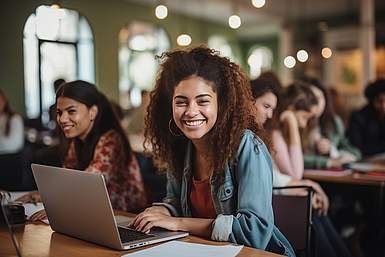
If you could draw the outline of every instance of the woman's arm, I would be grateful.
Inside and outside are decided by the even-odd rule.
[[[165,207],[155,206],[147,209],[143,212],[136,216],[131,225],[137,230],[148,233],[154,227],[159,227],[167,229],[173,231],[186,231],[194,235],[203,237],[210,238],[212,231],[212,227],[213,219],[196,218],[178,217],[173,217],[167,214],[167,210]],[[163,210],[158,208],[164,208]]]
[[[328,167],[328,162],[330,158],[326,156],[324,156],[314,153],[304,153],[304,167],[310,169],[323,169]]]
[[[345,135],[345,129],[342,121],[340,117],[335,115],[334,119],[334,123],[336,128],[336,138],[338,138],[337,147],[339,151],[341,151],[349,153],[355,157],[356,157],[356,160],[361,159],[362,157],[360,150],[352,145],[348,139]]]
[[[301,179],[303,175],[304,168],[304,164],[302,148],[299,129],[297,119],[292,111],[287,110],[280,115],[280,120],[283,127],[287,129],[288,133],[286,141],[283,137],[282,131],[279,133],[273,133],[272,137],[273,143],[276,148],[276,152],[279,156],[274,158],[277,164],[280,171],[289,175],[296,179]]]
[[[300,144],[290,145],[288,146],[286,142],[283,137],[281,132],[275,129],[272,133],[272,140],[274,147],[273,159],[276,164],[278,168],[282,173],[287,174],[293,178],[297,179],[301,179],[303,175],[304,167],[303,168],[304,163],[301,145]]]
[[[167,194],[161,203],[153,203],[152,207],[148,208],[143,212],[136,216],[131,225],[136,229],[141,231],[148,232],[153,227],[160,227],[175,231],[186,231],[194,235],[210,238],[212,231],[212,225],[214,220],[212,219],[191,218],[179,217],[182,213],[180,203],[180,194],[181,186],[180,182],[170,171],[167,175]]]
[[[235,177],[237,188],[237,211],[233,215],[232,229],[229,235],[229,240],[234,242],[261,249],[266,249],[272,237],[274,226],[272,206],[272,165],[270,156],[266,147],[263,142],[256,138],[250,132],[243,137],[238,152],[238,162],[233,172]],[[213,230],[218,226],[224,225],[215,221]]]

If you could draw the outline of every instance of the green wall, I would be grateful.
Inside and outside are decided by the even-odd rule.
[[[118,100],[118,33],[122,27],[135,20],[147,21],[162,26],[167,32],[172,42],[172,46],[176,47],[176,37],[183,29],[192,36],[193,45],[205,43],[210,35],[218,34],[226,37],[234,48],[236,53],[240,53],[235,34],[231,29],[225,26],[189,17],[176,15],[171,11],[165,20],[157,20],[153,13],[155,8],[131,3],[121,0],[61,0],[61,5],[65,8],[77,10],[88,19],[94,35],[95,59],[96,83],[101,90],[106,93],[111,99]],[[24,94],[23,40],[23,31],[25,22],[29,16],[39,5],[52,3],[52,1],[24,0],[9,0],[0,2],[0,33],[2,37],[0,51],[0,86],[6,93],[14,109],[23,114],[25,113]]]

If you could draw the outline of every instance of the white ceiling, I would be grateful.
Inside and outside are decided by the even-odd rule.
[[[162,0],[169,7],[169,16],[174,12],[180,13],[207,20],[223,24],[227,24],[227,18],[231,15],[233,6],[236,5],[239,10],[239,13],[242,19],[242,26],[236,31],[240,36],[245,37],[251,35],[260,35],[273,34],[279,29],[280,25],[284,20],[293,19],[293,20],[310,18],[315,19],[320,18],[330,17],[354,13],[358,14],[359,10],[360,0],[266,0],[266,4],[263,8],[257,9],[251,5],[251,0]],[[146,5],[154,6],[160,1],[156,0],[124,0],[128,2],[134,2]],[[374,0],[377,7],[380,6],[385,7],[385,1],[381,0]]]

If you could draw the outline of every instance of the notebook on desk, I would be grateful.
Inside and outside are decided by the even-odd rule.
[[[96,173],[85,172],[62,168],[33,164],[32,165],[33,174],[41,196],[52,229],[58,232],[81,239],[120,250],[125,250],[186,236],[189,233],[154,229],[148,234],[136,231],[125,226],[117,224],[110,202],[103,175]]]
[[[374,172],[381,173],[381,172],[385,174],[385,164],[379,163],[373,161],[371,162],[357,162],[349,164],[349,168],[350,168],[356,171],[363,172]]]

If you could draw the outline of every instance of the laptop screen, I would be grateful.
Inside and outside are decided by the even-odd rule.
[[[1,210],[0,214],[3,216],[0,219],[2,221],[0,227],[1,232],[7,232],[8,230],[9,235],[6,239],[5,244],[1,244],[0,249],[0,256],[15,256],[22,257],[20,250],[20,247],[15,234],[15,229],[13,223],[13,218],[11,214],[10,208],[10,194],[4,191],[0,191]]]

